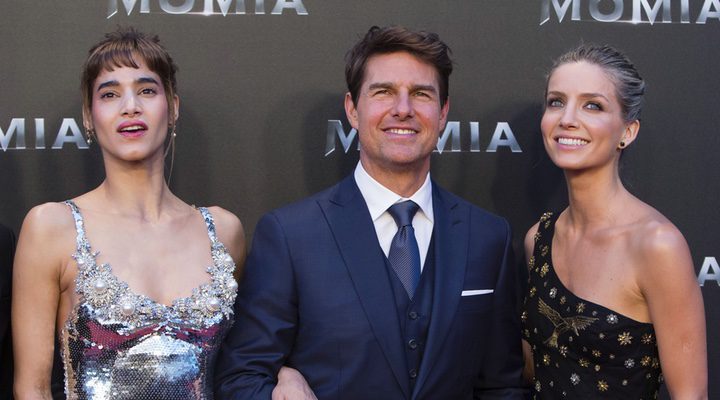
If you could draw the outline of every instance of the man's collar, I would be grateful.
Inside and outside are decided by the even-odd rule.
[[[424,215],[433,223],[434,217],[432,203],[432,186],[429,171],[422,186],[412,195],[407,199],[395,193],[378,182],[371,176],[367,172],[363,167],[361,162],[358,162],[354,174],[355,181],[368,207],[373,222],[384,213],[389,207],[398,202],[406,200],[411,200],[418,204]]]

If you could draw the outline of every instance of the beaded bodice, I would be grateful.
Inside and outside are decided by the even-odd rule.
[[[526,296],[521,318],[523,326],[523,337],[531,345],[534,365],[534,399],[656,399],[662,378],[655,335],[652,324],[638,322],[602,306],[577,297],[564,286],[554,271],[552,260],[552,242],[557,214],[545,213],[541,219],[535,239],[535,246],[529,262],[529,290]]]
[[[74,217],[77,234],[77,249],[73,255],[78,268],[75,284],[79,300],[70,312],[61,333],[62,354],[65,372],[65,389],[68,399],[154,399],[212,399],[213,366],[220,345],[233,321],[233,304],[236,296],[237,284],[233,277],[234,263],[224,246],[217,238],[212,216],[206,208],[198,208],[205,221],[209,235],[212,265],[206,268],[212,280],[192,290],[191,296],[174,300],[171,306],[160,304],[147,297],[133,292],[127,284],[114,275],[109,264],[98,264],[95,259],[99,253],[93,251],[85,234],[83,218],[77,206],[71,201],[66,201]]]

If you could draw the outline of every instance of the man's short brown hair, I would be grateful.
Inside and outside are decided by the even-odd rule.
[[[400,26],[380,27],[372,26],[361,40],[347,53],[345,72],[347,85],[354,104],[357,104],[359,93],[364,79],[366,65],[369,58],[378,54],[386,54],[396,52],[406,52],[431,65],[436,69],[438,77],[440,101],[442,106],[446,103],[449,93],[449,77],[453,68],[452,61],[450,57],[450,49],[435,33],[423,31],[413,31]]]

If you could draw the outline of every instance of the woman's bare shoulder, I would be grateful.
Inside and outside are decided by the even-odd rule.
[[[68,206],[62,203],[54,203],[50,202],[33,207],[26,216],[21,229],[16,254],[15,265],[17,270],[23,270],[27,267],[36,272],[43,270],[53,275],[59,271],[67,261],[75,248],[75,223]]]
[[[669,219],[649,205],[645,205],[646,208],[632,228],[635,247],[638,252],[645,256],[652,256],[656,253],[660,255],[680,250],[685,250],[687,247],[687,243],[682,233]]]
[[[33,207],[27,214],[24,220],[21,233],[39,235],[50,235],[54,236],[59,233],[68,231],[68,229],[74,229],[74,220],[69,208],[66,204],[57,202],[48,202]]]
[[[245,238],[244,229],[241,221],[234,213],[217,206],[212,206],[207,208],[211,214],[215,223],[216,230],[219,240],[227,247],[233,258],[237,260],[244,257],[245,247]]]
[[[673,279],[688,275],[688,272],[694,272],[688,244],[680,230],[667,218],[652,207],[645,205],[645,212],[640,215],[637,221],[631,227],[632,246],[631,251],[635,254],[636,262],[644,276],[657,276],[661,274],[669,279]]]
[[[239,218],[233,213],[229,211],[218,206],[212,206],[207,208],[212,215],[217,229],[222,230],[229,233],[238,230],[242,230],[242,224]]]

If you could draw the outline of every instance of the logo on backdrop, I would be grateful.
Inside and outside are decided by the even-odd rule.
[[[698,276],[698,282],[700,286],[704,286],[709,281],[714,281],[720,287],[720,265],[715,257],[705,257]]]
[[[134,13],[146,14],[151,13],[151,3],[154,3],[153,12],[172,14],[226,15],[230,14],[243,15],[249,14],[260,15],[266,14],[279,15],[293,12],[297,15],[308,15],[308,11],[302,0],[177,0],[173,1],[167,0],[157,0],[152,2],[148,0],[109,0],[108,13],[107,18],[109,19],[124,10],[128,16]]]
[[[82,132],[74,118],[63,118],[57,126],[54,122],[51,126],[47,126],[51,129],[46,133],[46,124],[44,118],[35,118],[31,119],[21,118],[12,118],[7,126],[0,125],[0,147],[3,152],[10,150],[47,149],[49,144],[51,149],[61,149],[66,146],[74,146],[78,149],[86,149],[89,147],[82,134]]]
[[[562,23],[567,20],[576,21],[618,22],[624,23],[643,24],[648,23],[652,25],[657,22],[665,23],[704,24],[710,19],[716,19],[720,22],[720,0],[541,0],[541,10],[540,25],[545,24],[551,20],[557,18],[557,22]]]
[[[499,148],[506,147],[513,153],[521,153],[522,150],[508,122],[497,122],[491,137],[487,146],[481,146],[481,132],[479,123],[474,121],[469,122],[463,130],[460,121],[448,121],[444,131],[439,138],[436,151],[442,153],[447,151],[452,153],[465,152],[485,152],[492,153],[497,152]],[[357,131],[353,128],[347,131],[340,120],[328,120],[327,126],[325,156],[327,157],[336,150],[338,138],[345,154],[350,150],[357,136]],[[462,149],[461,144],[461,137],[464,131],[470,138],[469,148]],[[358,140],[356,149],[360,150],[360,145]]]

